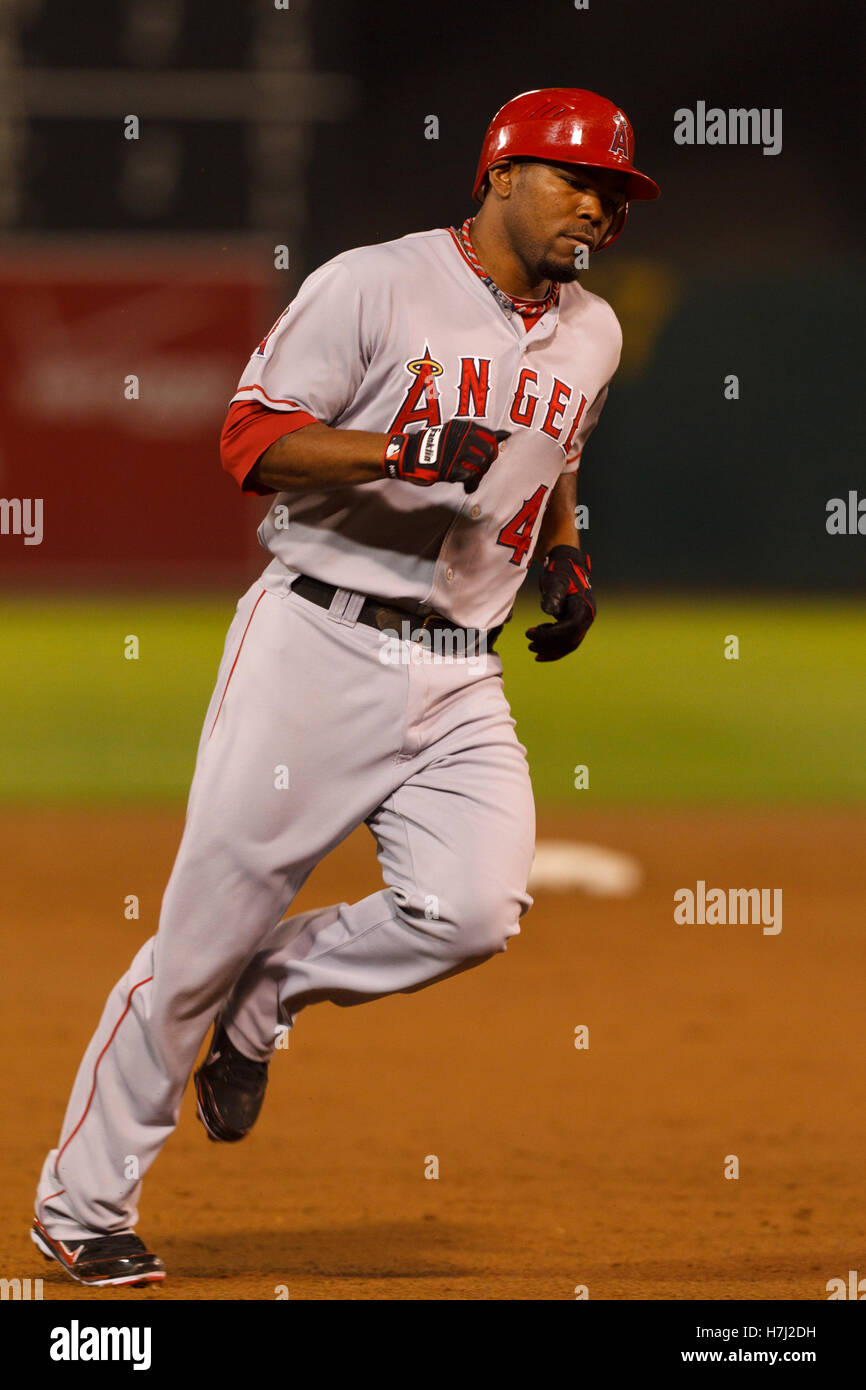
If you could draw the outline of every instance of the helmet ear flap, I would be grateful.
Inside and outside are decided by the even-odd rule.
[[[628,201],[625,201],[614,217],[609,228],[604,237],[596,248],[596,252],[606,248],[616,239],[624,228],[628,212]]]

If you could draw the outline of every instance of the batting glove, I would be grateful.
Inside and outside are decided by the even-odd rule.
[[[508,437],[509,431],[488,429],[470,421],[452,419],[444,424],[410,434],[395,433],[389,437],[384,451],[383,468],[386,476],[425,486],[441,481],[463,483],[466,493],[474,492],[498,454],[499,443]]]
[[[530,640],[529,651],[536,653],[536,662],[557,660],[575,650],[583,640],[596,615],[596,607],[590,583],[590,557],[577,548],[564,544],[553,547],[546,558],[540,579],[541,609],[556,621],[531,628],[525,634]]]

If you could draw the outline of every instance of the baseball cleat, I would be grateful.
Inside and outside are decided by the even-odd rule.
[[[57,1263],[74,1282],[95,1287],[112,1286],[142,1287],[165,1279],[165,1269],[160,1259],[148,1250],[141,1240],[131,1232],[98,1236],[86,1239],[76,1239],[67,1243],[51,1237],[39,1220],[35,1219],[30,1232],[31,1238],[47,1260]]]
[[[236,1143],[247,1135],[257,1120],[264,1098],[267,1085],[269,1063],[256,1062],[246,1057],[236,1049],[221,1026],[217,1023],[207,1058],[194,1077],[197,1115],[212,1142]]]

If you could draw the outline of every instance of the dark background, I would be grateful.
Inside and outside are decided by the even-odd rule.
[[[589,87],[621,103],[636,129],[636,163],[662,185],[660,202],[634,205],[617,245],[594,260],[584,283],[614,304],[626,334],[623,364],[581,470],[580,495],[591,511],[586,541],[597,571],[628,586],[844,589],[863,585],[865,536],[828,536],[827,501],[866,485],[862,399],[864,290],[862,216],[864,10],[859,3],[757,0],[712,5],[676,0],[592,0],[584,11],[565,1],[428,5],[297,0],[276,16],[272,3],[213,4],[211,0],[91,0],[87,7],[35,0],[16,9],[19,67],[11,91],[25,90],[18,116],[17,200],[5,237],[51,237],[70,247],[97,232],[117,247],[211,238],[258,255],[267,287],[268,323],[306,272],[345,248],[460,220],[472,210],[470,188],[484,128],[495,110],[518,91],[549,84]],[[282,116],[268,128],[303,140],[303,155],[282,178],[279,140],[263,147],[256,113],[142,112],[143,138],[132,150],[117,137],[124,111],[124,76],[176,73],[194,93],[197,77],[260,68],[264,60],[278,75]],[[781,107],[782,153],[766,157],[759,147],[678,147],[673,141],[674,111],[702,100],[717,107]],[[30,97],[45,70],[115,72],[116,106],[101,114]],[[170,164],[157,197],[124,194],[124,161],[148,155],[157,169]],[[336,75],[341,96],[306,97],[308,75]],[[275,243],[291,247],[291,286],[272,266]],[[261,202],[262,160],[284,201]],[[289,45],[262,60],[276,23]],[[739,376],[740,400],[724,400],[724,377]],[[425,116],[439,119],[439,139],[424,139]],[[251,343],[237,342],[238,375]]]

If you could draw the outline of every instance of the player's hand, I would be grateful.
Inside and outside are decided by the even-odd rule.
[[[564,544],[553,547],[546,558],[540,581],[541,609],[555,619],[554,623],[540,625],[529,629],[525,634],[530,640],[529,650],[536,653],[535,661],[554,661],[573,651],[580,645],[595,617],[596,607],[590,583],[590,558],[577,548]]]
[[[383,468],[386,476],[425,486],[441,481],[463,483],[466,493],[474,492],[498,454],[499,443],[509,437],[509,431],[488,429],[471,421],[455,419],[412,434],[393,433],[387,441],[383,458]]]

